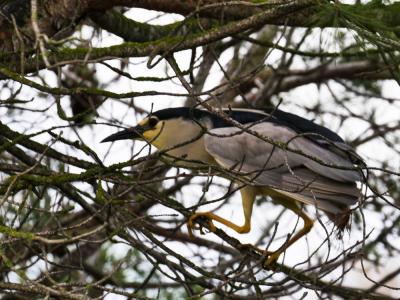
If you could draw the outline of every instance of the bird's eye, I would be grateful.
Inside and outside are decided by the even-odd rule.
[[[149,117],[148,124],[150,127],[155,127],[157,124],[159,120],[157,120],[159,119],[155,117],[151,117],[150,119]]]

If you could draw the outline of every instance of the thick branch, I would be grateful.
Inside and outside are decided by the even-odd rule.
[[[81,60],[88,61],[110,59],[117,57],[121,58],[126,57],[137,57],[150,56],[150,59],[158,54],[180,51],[211,43],[221,39],[250,29],[254,29],[268,23],[272,20],[287,17],[293,13],[305,8],[313,4],[314,0],[303,0],[286,5],[282,5],[260,13],[246,19],[206,31],[201,34],[196,34],[186,37],[176,37],[165,39],[152,43],[128,43],[106,48],[90,48],[64,49],[46,54],[48,61],[55,66],[63,65],[72,61]],[[30,72],[42,69],[46,67],[43,61],[38,62],[36,58],[26,60],[26,72]],[[19,61],[9,67],[14,70],[19,70]],[[9,60],[9,56],[0,57],[0,61]],[[0,74],[0,79],[5,78]]]
[[[91,20],[103,29],[116,35],[122,38],[126,41],[135,42],[146,42],[174,36],[185,36],[189,34],[194,34],[198,32],[204,31],[205,28],[209,28],[210,22],[202,18],[201,27],[198,20],[190,19],[180,22],[178,22],[163,26],[159,25],[152,25],[135,21],[126,17],[122,14],[114,10],[109,11],[103,12],[96,11],[89,14]]]
[[[344,79],[366,79],[370,80],[387,79],[392,79],[392,76],[387,67],[379,69],[381,67],[377,62],[365,60],[366,61],[359,61],[340,63],[332,63],[325,65],[319,66],[315,69],[302,71],[289,71],[288,74],[279,74],[279,69],[276,74],[272,75],[277,77],[273,82],[273,86],[268,86],[268,90],[263,92],[261,98],[269,97],[280,92],[287,91],[300,86],[312,83],[316,83],[317,84],[328,80],[337,78]],[[270,71],[267,76],[271,76]]]

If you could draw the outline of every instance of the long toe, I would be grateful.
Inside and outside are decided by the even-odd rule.
[[[216,230],[216,228],[212,221],[212,219],[205,214],[203,213],[196,213],[189,217],[189,219],[187,223],[187,225],[189,233],[190,236],[193,237],[193,230],[200,230],[200,234],[204,234],[203,230],[203,226],[200,225],[195,223],[195,222],[198,218],[202,218],[206,219],[209,229],[211,232],[215,232]]]
[[[282,252],[276,251],[274,252],[267,252],[267,257],[264,263],[264,267],[265,269],[274,270],[276,269],[276,264],[279,257],[281,253]]]

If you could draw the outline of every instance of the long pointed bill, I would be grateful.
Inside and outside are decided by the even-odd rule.
[[[111,142],[119,140],[130,139],[138,139],[142,138],[142,134],[144,133],[145,129],[143,126],[138,125],[137,127],[126,129],[124,130],[113,134],[102,140],[101,143],[107,142]]]

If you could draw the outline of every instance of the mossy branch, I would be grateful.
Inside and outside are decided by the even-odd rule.
[[[108,10],[110,11],[102,12],[96,11],[89,14],[90,19],[103,29],[116,35],[122,38],[126,41],[135,42],[147,42],[175,36],[184,36],[197,33],[203,31],[208,28],[215,22],[203,19],[199,25],[199,20],[193,19],[189,19],[166,25],[153,25],[136,21],[128,18],[115,10]]]

